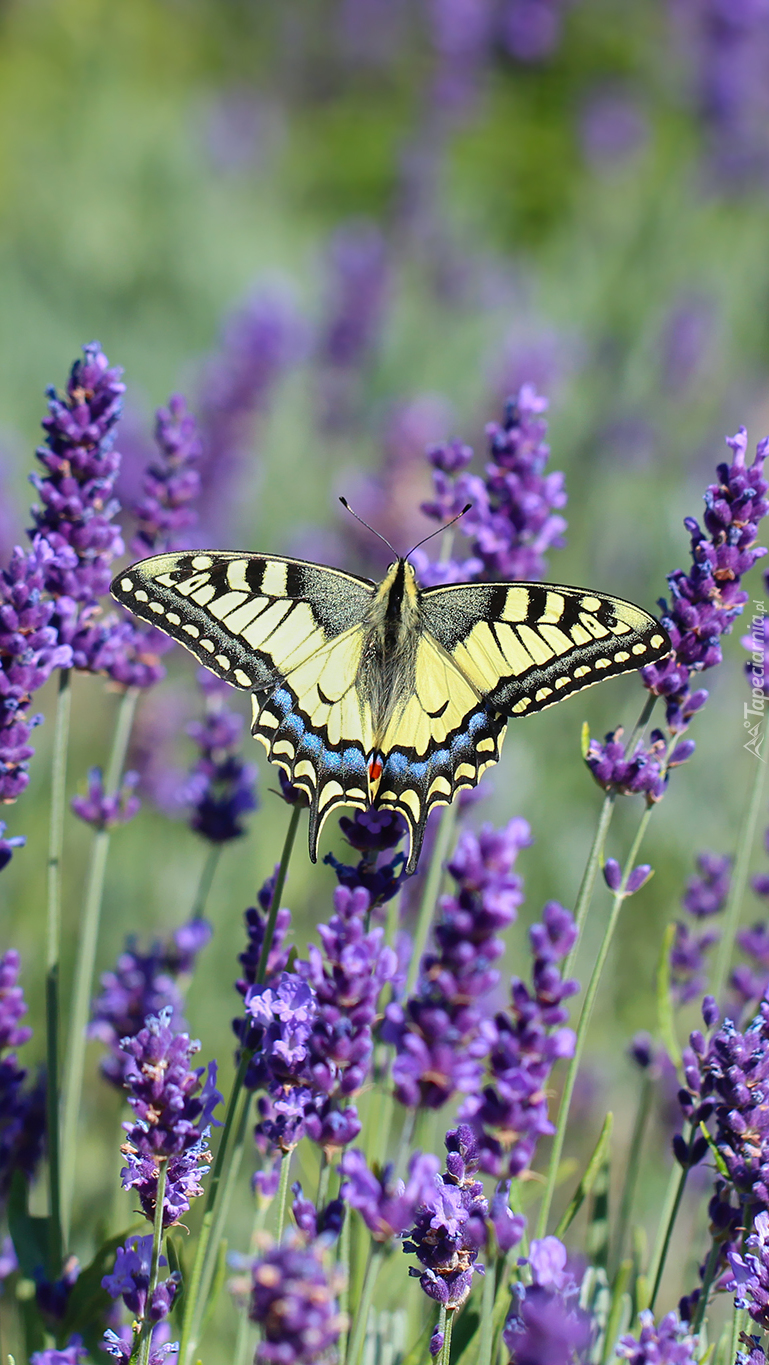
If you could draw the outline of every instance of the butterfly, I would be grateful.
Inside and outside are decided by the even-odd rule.
[[[310,802],[309,853],[314,863],[323,822],[339,806],[374,807],[401,813],[410,832],[409,873],[416,869],[428,815],[434,806],[450,804],[462,788],[472,788],[499,758],[508,719],[528,715],[601,680],[664,658],[672,647],[667,633],[654,617],[630,602],[576,587],[524,582],[465,583],[421,588],[409,559],[396,558],[379,584],[334,568],[290,558],[238,552],[192,551],[160,554],[134,564],[114,578],[112,594],[122,604],[184,645],[213,673],[252,694],[253,734]]]

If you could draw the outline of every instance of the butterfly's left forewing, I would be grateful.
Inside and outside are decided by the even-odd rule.
[[[306,795],[310,804],[310,850],[314,860],[319,832],[326,817],[339,805],[368,806],[367,758],[371,748],[371,714],[366,701],[358,695],[356,680],[364,638],[362,622],[371,602],[372,586],[365,580],[322,566],[275,556],[199,551],[158,555],[135,564],[116,577],[111,589],[117,600],[179,641],[203,664],[231,684],[253,692],[253,734],[264,744],[269,756]]]

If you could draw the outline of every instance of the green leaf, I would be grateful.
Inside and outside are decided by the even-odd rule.
[[[213,1278],[208,1298],[201,1321],[200,1332],[201,1339],[203,1338],[210,1323],[220,1294],[225,1282],[227,1271],[227,1253],[228,1245],[226,1239],[222,1239],[219,1244]]]
[[[731,1175],[722,1155],[718,1149],[712,1136],[705,1126],[704,1122],[700,1121],[699,1126],[701,1132],[707,1142],[714,1159],[719,1174],[728,1181],[731,1181]]]
[[[48,1259],[48,1219],[31,1216],[28,1211],[28,1184],[22,1173],[17,1170],[13,1174],[8,1204],[8,1218],[9,1230],[22,1274],[33,1281],[38,1273],[45,1271]]]
[[[469,1361],[477,1356],[477,1339],[476,1335],[480,1324],[480,1312],[473,1306],[469,1306],[459,1313],[453,1330],[451,1346],[452,1350],[452,1355],[457,1365],[469,1365]]]
[[[676,923],[669,923],[663,936],[661,951],[657,971],[657,1002],[658,1024],[660,1037],[676,1069],[681,1066],[681,1053],[676,1035],[671,986],[671,978],[670,955],[676,932]]]
[[[185,1291],[187,1282],[185,1268],[180,1247],[170,1233],[166,1238],[166,1253],[169,1265],[169,1271],[178,1273],[181,1277],[181,1281],[173,1302],[171,1316],[181,1324],[183,1313]]]
[[[585,1198],[590,1194],[607,1157],[613,1126],[613,1114],[608,1112],[595,1148],[583,1176],[571,1201],[564,1213],[554,1234],[561,1240],[580,1208]]]
[[[102,1288],[101,1280],[113,1266],[117,1246],[124,1246],[127,1238],[137,1233],[137,1225],[105,1241],[88,1266],[83,1269],[74,1285],[68,1302],[66,1315],[61,1330],[64,1340],[74,1333],[85,1335],[97,1325],[102,1323],[106,1314],[113,1302],[111,1296]]]

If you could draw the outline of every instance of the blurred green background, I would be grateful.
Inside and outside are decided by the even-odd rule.
[[[567,473],[569,544],[550,556],[550,577],[613,591],[653,606],[671,569],[688,564],[684,515],[697,515],[727,434],[747,424],[751,445],[769,429],[769,223],[763,95],[745,76],[738,113],[709,99],[723,53],[707,48],[706,4],[668,5],[662,0],[538,0],[551,25],[537,49],[515,25],[516,4],[406,0],[3,0],[0,4],[0,436],[4,548],[22,537],[46,384],[61,384],[81,345],[97,336],[128,382],[125,453],[146,450],[154,408],[180,387],[195,409],[205,405],[205,358],[216,350],[223,320],[259,288],[283,291],[312,339],[329,312],[329,241],[352,223],[378,233],[388,270],[386,296],[366,356],[346,379],[344,421],[324,423],[317,353],[308,341],[249,430],[228,545],[362,562],[335,496],[354,496],[367,471],[386,469],[389,430],[404,404],[426,403],[426,440],[459,434],[483,457],[483,423],[499,417],[504,394],[529,378],[550,398],[551,466]],[[692,729],[698,755],[673,781],[645,846],[657,876],[627,907],[600,996],[573,1153],[590,1149],[609,1103],[619,1116],[615,1150],[621,1166],[636,1082],[623,1051],[634,1029],[655,1026],[654,977],[661,939],[699,848],[732,851],[754,760],[742,750],[743,659],[736,636],[711,684],[712,700]],[[630,676],[514,727],[472,821],[527,817],[536,842],[520,859],[528,902],[511,939],[508,968],[526,973],[525,930],[549,896],[572,905],[601,798],[579,759],[582,721],[596,734],[635,720],[643,695]],[[187,917],[205,851],[183,823],[157,817],[150,805],[113,840],[99,966],[110,965],[129,931],[149,936]],[[285,817],[259,753],[262,806],[245,838],[223,855],[208,909],[217,931],[187,1005],[192,1028],[229,1076],[236,953],[242,949],[242,913],[278,857]],[[44,875],[51,720],[39,732],[29,791],[3,817],[29,841],[2,876],[2,947],[18,946],[35,1035],[26,1055],[41,1054]],[[115,1100],[95,1078],[99,1050],[93,1045],[80,1167],[82,1254],[107,1203],[124,1222],[129,1200],[113,1194],[119,1163]],[[117,698],[95,678],[76,679],[70,789],[104,758]],[[189,761],[183,726],[197,708],[192,660],[171,656],[168,679],[141,704]],[[310,866],[300,840],[287,889],[301,947],[329,908],[332,872]],[[76,940],[89,832],[69,817],[65,877],[65,985]],[[663,1128],[650,1147],[642,1192],[649,1224],[668,1172]],[[641,809],[631,799],[619,810],[608,851],[622,859]],[[588,969],[609,901],[599,890],[579,965]],[[210,1361],[227,1360],[234,1325],[224,1304]],[[692,1280],[683,1231],[680,1278],[671,1272],[664,1307]],[[404,478],[416,504],[428,487],[413,451]],[[244,1249],[251,1218],[244,1198],[231,1243]],[[38,706],[52,716],[50,686]]]

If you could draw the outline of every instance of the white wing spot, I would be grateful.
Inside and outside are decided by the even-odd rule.
[[[584,596],[581,600],[580,604],[583,609],[590,612],[595,612],[600,608],[602,604],[600,599],[592,596]]]
[[[602,670],[610,667],[610,660],[606,658],[600,658],[594,661],[594,667],[599,670]]]
[[[169,623],[173,625],[179,625],[181,619],[176,612],[168,612],[166,618]]]
[[[159,602],[154,601],[149,603],[150,610],[154,613],[160,615],[164,614],[164,609],[163,605]]]
[[[213,653],[215,648],[214,643],[209,639],[201,639],[200,642],[201,647],[205,649],[208,653]]]
[[[528,708],[531,702],[531,698],[527,696],[521,699],[512,709],[514,714],[518,714],[521,713]]]
[[[213,562],[210,556],[202,554],[193,557],[192,562],[192,567],[198,570],[202,570],[210,568]]]
[[[663,646],[664,642],[664,637],[656,633],[651,639],[650,643],[653,648],[659,648]]]
[[[628,651],[624,650],[620,650],[615,654],[614,658],[616,663],[622,663],[629,659],[630,655]]]
[[[128,592],[133,590],[133,581],[128,578],[123,578],[121,581],[121,587],[123,591]]]
[[[148,602],[148,595],[143,589],[138,589],[135,594],[137,599],[142,602]]]
[[[215,657],[216,663],[224,670],[226,671],[230,669],[230,661],[228,657],[218,653]]]
[[[556,680],[555,685],[556,691],[561,689],[569,684],[570,680],[568,676],[562,676]]]
[[[645,643],[641,642],[634,644],[632,648],[632,653],[638,655],[642,654],[646,651],[647,647]]]
[[[183,630],[190,635],[193,639],[197,639],[200,634],[198,627],[188,623],[183,626]]]
[[[237,668],[234,675],[238,683],[245,687],[249,687],[251,684],[251,679],[242,669]]]
[[[535,696],[535,701],[541,701],[552,694],[553,689],[549,687],[542,687],[537,692]]]
[[[582,665],[574,670],[574,678],[578,679],[586,675],[590,672],[590,667],[586,665]]]

